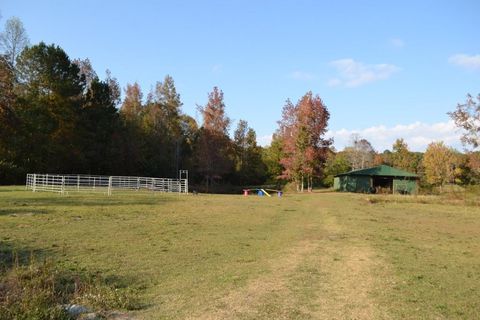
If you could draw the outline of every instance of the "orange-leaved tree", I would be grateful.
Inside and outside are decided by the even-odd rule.
[[[197,106],[203,117],[203,124],[199,132],[196,148],[197,169],[204,179],[207,190],[213,181],[222,179],[226,174],[232,172],[233,160],[232,146],[228,134],[228,129],[230,124],[230,120],[225,113],[225,105],[223,97],[223,93],[218,87],[214,87],[212,92],[208,96],[208,103],[204,106]]]

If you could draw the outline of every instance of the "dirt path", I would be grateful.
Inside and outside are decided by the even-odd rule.
[[[230,292],[219,300],[215,310],[210,310],[195,316],[191,319],[236,319],[240,318],[257,319],[266,311],[261,309],[272,303],[275,310],[274,319],[288,319],[295,306],[291,291],[288,286],[289,279],[296,269],[306,256],[310,255],[316,251],[318,245],[310,241],[301,241],[290,248],[281,258],[271,261],[269,265],[270,272],[265,276],[250,281],[246,286]]]
[[[364,241],[351,238],[346,230],[336,222],[333,216],[327,216],[322,226],[323,232],[306,231],[304,239],[294,244],[279,257],[268,264],[269,271],[266,275],[252,280],[245,286],[234,290],[219,299],[213,308],[201,312],[190,319],[355,319],[389,319],[388,315],[372,297],[371,293],[383,285],[376,281],[375,274],[387,272],[385,266],[370,246]]]
[[[334,218],[328,218],[325,225],[330,234],[322,243],[323,255],[318,256],[318,262],[325,274],[324,280],[321,284],[317,299],[318,309],[312,314],[314,319],[389,319],[388,313],[371,297],[373,292],[385,286],[376,279],[382,278],[388,270],[383,261],[367,243],[359,239],[349,238],[347,231],[336,222]]]

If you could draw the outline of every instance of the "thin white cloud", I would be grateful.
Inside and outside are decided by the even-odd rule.
[[[405,46],[405,42],[402,39],[398,38],[391,38],[389,41],[390,45],[396,48],[403,48]]]
[[[360,86],[377,81],[388,79],[393,74],[399,71],[400,68],[392,64],[378,64],[370,65],[350,59],[341,59],[330,62],[330,65],[336,68],[338,73],[338,76],[329,80],[327,85],[334,86],[343,86],[351,88]]]
[[[460,137],[461,133],[457,128],[453,121],[447,121],[430,124],[421,122],[417,122],[405,125],[400,124],[392,127],[388,127],[384,125],[380,125],[358,130],[352,130],[344,129],[329,131],[327,135],[334,138],[334,143],[337,150],[341,150],[350,143],[351,135],[355,133],[368,140],[378,152],[382,152],[387,149],[391,150],[392,146],[396,139],[403,138],[406,142],[412,151],[425,151],[429,143],[436,141],[444,141],[446,145],[461,149]]]
[[[313,74],[307,72],[296,70],[290,74],[290,78],[294,79],[295,80],[299,80],[304,81],[311,80],[315,78]]]
[[[480,54],[474,55],[461,54],[458,54],[451,56],[448,61],[452,64],[456,65],[469,70],[480,70]]]

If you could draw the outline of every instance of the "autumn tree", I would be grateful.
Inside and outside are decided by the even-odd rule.
[[[12,17],[6,21],[5,29],[0,35],[0,48],[2,48],[7,59],[7,60],[11,66],[15,66],[17,57],[18,57],[24,48],[28,46],[29,40],[25,29],[21,20],[16,17]]]
[[[283,156],[280,162],[284,168],[282,175],[286,179],[294,181],[298,191],[303,191],[306,180],[308,190],[311,190],[313,185],[313,177],[320,177],[322,173],[323,164],[326,158],[328,148],[333,141],[324,137],[327,130],[327,126],[330,115],[326,107],[318,95],[313,96],[312,92],[308,92],[294,105],[288,99],[283,109],[282,119],[279,123],[279,135],[281,135]]]
[[[451,182],[461,185],[465,185],[469,183],[472,179],[472,173],[469,167],[469,159],[468,155],[461,153],[454,149],[450,149],[452,153],[453,178]]]
[[[428,146],[423,158],[423,165],[425,169],[425,176],[427,183],[434,185],[442,186],[446,184],[454,181],[455,160],[454,156],[454,152],[449,148],[445,146],[443,142],[431,142]]]
[[[480,152],[469,152],[467,155],[467,166],[469,169],[471,174],[470,175],[470,181],[473,183],[480,184]]]
[[[224,94],[218,87],[214,87],[212,92],[208,96],[208,103],[204,106],[197,106],[203,117],[203,124],[199,132],[196,148],[196,155],[198,171],[202,176],[206,184],[207,193],[212,182],[222,179],[227,173],[231,172],[233,164],[232,148],[228,134],[228,130],[230,121],[225,112]]]
[[[145,150],[146,138],[144,130],[142,126],[142,120],[144,109],[143,98],[143,94],[139,84],[135,82],[134,84],[127,84],[125,90],[125,97],[119,111],[120,117],[122,121],[122,126],[119,135],[117,145],[120,150],[121,161],[124,165],[123,170],[126,175],[139,175],[145,172],[145,168],[147,163],[145,160]]]
[[[418,172],[418,168],[420,160],[415,154],[409,151],[407,143],[401,138],[395,141],[392,148],[393,152],[391,154],[391,163],[394,167],[408,171],[413,172]]]
[[[125,121],[132,123],[137,123],[140,121],[141,115],[143,108],[142,100],[143,98],[143,94],[139,85],[136,81],[134,84],[127,84],[125,91],[125,97],[123,103],[121,107],[120,112]]]
[[[386,165],[392,166],[392,161],[391,156],[392,152],[391,151],[387,149],[382,153],[375,153],[373,160],[373,166]]]
[[[168,75],[165,77],[163,82],[157,82],[155,89],[154,96],[154,103],[157,104],[161,112],[164,123],[165,121],[165,126],[172,136],[178,136],[180,133],[180,119],[182,103],[180,99],[180,96],[177,92],[173,78]]]
[[[458,104],[456,110],[447,114],[455,121],[456,126],[464,130],[461,140],[464,145],[469,145],[477,149],[480,145],[480,93],[477,97],[476,100],[468,93],[466,102],[462,104]]]
[[[375,151],[369,141],[361,137],[357,134],[352,134],[351,141],[349,146],[345,147],[344,151],[350,161],[350,165],[353,170],[363,169],[372,166],[374,161]]]

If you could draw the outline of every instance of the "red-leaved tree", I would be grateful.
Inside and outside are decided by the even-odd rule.
[[[313,96],[312,92],[307,92],[295,105],[288,99],[282,111],[282,119],[279,123],[279,127],[278,134],[282,142],[283,152],[284,155],[280,162],[284,169],[282,173],[281,178],[287,179],[295,182],[298,191],[303,192],[306,180],[308,191],[312,189],[314,177],[320,177],[322,173],[322,166],[326,159],[327,155],[327,150],[332,143],[332,139],[326,139],[325,136],[330,115],[326,106],[318,95]]]

